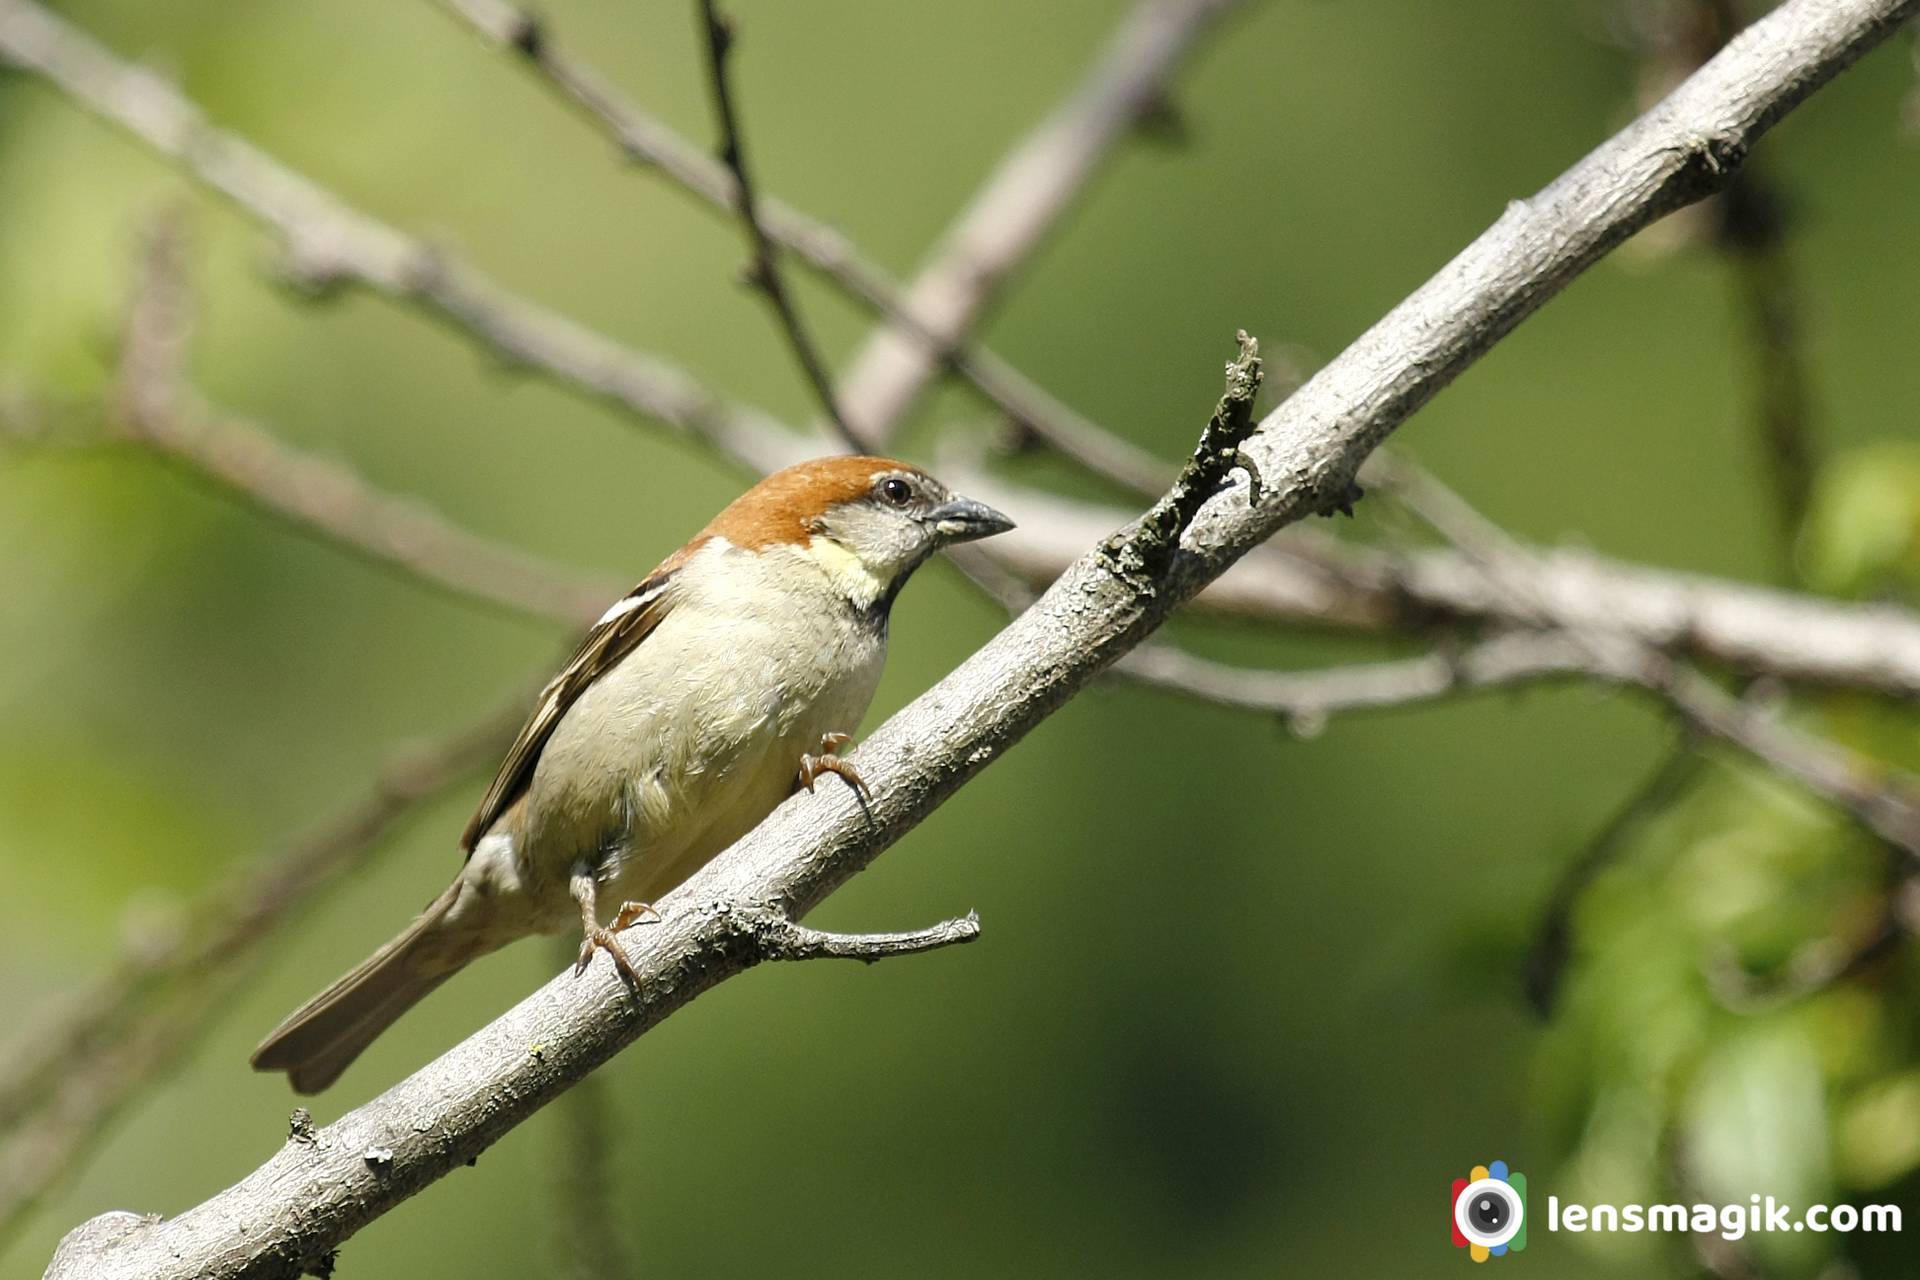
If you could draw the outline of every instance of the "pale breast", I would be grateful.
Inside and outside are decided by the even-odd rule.
[[[577,861],[603,862],[603,900],[615,906],[624,898],[647,900],[659,896],[760,822],[792,790],[802,753],[818,751],[822,734],[854,731],[868,708],[884,665],[885,634],[852,612],[803,595],[809,580],[790,575],[772,584],[747,572],[697,576],[651,636],[578,698],[548,741],[529,787],[525,838],[518,852],[533,879],[563,881]],[[764,574],[779,567],[758,556],[748,565]],[[712,555],[744,555],[724,545]]]

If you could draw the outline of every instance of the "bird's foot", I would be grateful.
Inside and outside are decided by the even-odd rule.
[[[840,758],[836,752],[852,740],[851,735],[843,733],[829,733],[822,736],[820,754],[802,754],[798,773],[798,783],[811,793],[814,789],[815,780],[823,773],[833,773],[839,776],[852,788],[863,803],[871,801],[871,792],[856,768]]]
[[[591,962],[595,950],[605,950],[613,960],[622,979],[629,987],[638,989],[639,983],[638,973],[618,940],[615,930],[597,926],[587,931],[581,946],[575,970],[576,976],[584,973]]]
[[[618,932],[649,916],[658,921],[660,916],[649,904],[631,901],[623,902],[609,928],[599,925],[597,904],[599,884],[594,869],[584,862],[576,865],[570,880],[570,892],[579,906],[584,936],[575,970],[577,976],[585,972],[591,962],[595,949],[608,951],[625,983],[637,993],[639,985],[638,974],[617,937]]]

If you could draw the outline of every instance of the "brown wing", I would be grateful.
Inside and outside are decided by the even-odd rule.
[[[614,606],[589,630],[570,662],[541,691],[534,711],[509,750],[497,774],[462,837],[462,847],[469,853],[497,820],[525,792],[545,744],[570,706],[597,678],[614,667],[652,632],[669,610],[668,589],[682,558],[677,556],[664,563]]]

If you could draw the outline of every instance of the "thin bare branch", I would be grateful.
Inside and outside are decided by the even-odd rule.
[[[49,1276],[64,1278],[292,1276],[325,1258],[357,1229],[479,1153],[660,1020],[763,955],[737,914],[750,905],[798,919],[1155,629],[1183,601],[1280,528],[1345,501],[1360,463],[1395,427],[1573,277],[1652,219],[1716,188],[1764,131],[1920,8],[1920,0],[1786,0],[1655,109],[1596,150],[1532,200],[1522,202],[1273,413],[1244,445],[1266,483],[1257,504],[1236,487],[1198,510],[1166,572],[1145,589],[1113,574],[1100,547],[1080,558],[1044,596],[971,659],[871,735],[853,757],[873,791],[866,805],[833,791],[799,795],[657,905],[661,918],[621,939],[643,980],[630,991],[607,968],[558,978],[468,1040],[369,1103],[281,1151],[227,1191],[168,1220],[113,1214],[78,1229],[55,1257]]]
[[[207,483],[297,531],[456,598],[568,626],[590,620],[625,588],[618,580],[589,575],[464,528],[417,497],[380,489],[347,464],[287,444],[258,423],[214,405],[186,386],[160,413],[148,409],[137,423],[124,415],[124,405],[55,405],[23,396],[0,397],[0,442],[36,452],[63,448],[144,447],[196,482]]]
[[[116,58],[99,44],[32,0],[0,2],[0,59],[44,76],[81,105],[136,137],[281,237],[286,250],[284,270],[295,282],[317,290],[350,283],[426,308],[510,366],[532,369],[565,387],[695,435],[750,471],[762,474],[807,456],[817,448],[760,411],[728,403],[668,362],[613,341],[501,286],[455,256],[369,217],[243,140],[208,124],[198,109],[161,75]],[[1079,441],[1079,456],[1136,482],[1151,478],[1158,466],[1071,412],[1011,372],[999,381],[1005,396],[1023,396],[1028,407],[1015,415],[1038,431],[1041,419],[1068,423],[1054,435]],[[1166,31],[1143,16],[1125,32],[1105,65],[1143,71],[1157,49],[1168,69],[1199,30]],[[1224,9],[1226,0],[1211,0],[1196,10]],[[1076,101],[1101,98],[1084,89]],[[976,207],[994,207],[984,195]],[[1126,476],[1128,457],[1138,465]]]
[[[922,348],[931,362],[946,366],[1018,426],[1096,474],[1145,497],[1159,494],[1172,479],[1173,466],[1086,418],[983,345],[971,341],[972,322],[950,325],[939,335],[912,308],[906,290],[837,229],[769,195],[756,199],[757,221],[764,233]],[[625,155],[658,171],[686,191],[722,210],[738,212],[740,187],[730,171],[617,90],[605,76],[561,46],[546,19],[537,19],[501,0],[437,0],[441,7],[495,45],[509,50],[612,139]],[[1186,5],[1168,40],[1153,43],[1151,57],[1137,61],[1108,54],[1095,73],[1138,77],[1149,103],[1165,91],[1165,82],[1228,6],[1218,3]],[[1116,39],[1116,50],[1137,41],[1136,28],[1157,18],[1153,2],[1141,8]],[[1074,100],[1092,105],[1103,100],[1082,87]],[[1080,182],[1092,178],[1098,157],[1080,169]],[[1124,130],[1101,134],[1109,147],[1125,136]]]
[[[1812,378],[1803,330],[1804,303],[1784,225],[1783,196],[1761,172],[1749,171],[1722,196],[1720,242],[1733,267],[1747,319],[1756,432],[1773,490],[1773,509],[1785,560],[1790,565],[1810,502],[1819,459],[1814,420]]]
[[[149,449],[196,479],[208,480],[263,513],[384,569],[395,570],[450,595],[569,625],[590,621],[623,587],[613,580],[590,578],[458,526],[418,498],[382,492],[347,464],[295,449],[255,423],[216,408],[193,389],[186,370],[191,316],[179,226],[169,217],[148,233],[141,280],[131,308],[112,417],[123,437]]]
[[[1256,341],[1242,329],[1236,333],[1238,355],[1226,365],[1226,388],[1202,432],[1200,443],[1170,489],[1138,520],[1101,544],[1109,569],[1141,591],[1149,591],[1166,571],[1202,505],[1226,490],[1232,472],[1244,474],[1249,505],[1258,501],[1262,487],[1258,464],[1240,448],[1253,428],[1253,409],[1264,372]]]
[[[457,525],[419,497],[382,491],[349,465],[287,445],[258,423],[221,409],[188,390],[164,414],[143,416],[133,437],[194,477],[210,480],[263,513],[358,556],[379,568],[397,570],[421,583],[459,599],[484,603],[519,614],[573,627],[591,620],[626,588],[615,579],[580,572]]]
[[[1587,626],[1614,626],[1663,651],[1720,664],[1735,672],[1838,687],[1854,687],[1905,698],[1920,697],[1920,615],[1895,605],[1847,603],[1721,579],[1625,563],[1573,548],[1528,549],[1526,598],[1546,597],[1555,613]],[[1491,582],[1470,555],[1444,548],[1391,554],[1297,527],[1247,555],[1195,597],[1189,611],[1226,619],[1371,633],[1417,635],[1454,626],[1536,627],[1537,613]],[[985,473],[942,463],[959,487],[1008,512],[1020,525],[993,548],[996,561],[1035,589],[1054,582],[1085,546],[1105,537],[1129,518],[1125,511],[1009,485]]]
[[[1705,762],[1692,733],[1683,733],[1681,740],[1668,750],[1658,766],[1620,805],[1578,858],[1561,874],[1552,891],[1525,963],[1524,982],[1530,1003],[1542,1018],[1552,1016],[1572,952],[1574,910],[1588,886],[1625,849],[1629,837],[1637,833],[1647,821],[1665,810],[1698,773]]]
[[[161,75],[116,57],[86,34],[32,0],[0,0],[0,61],[42,75],[80,105],[135,137],[278,235],[285,249],[283,269],[292,281],[315,291],[350,283],[419,307],[451,324],[509,366],[531,369],[565,386],[703,440],[737,463],[763,473],[805,455],[801,440],[765,413],[725,402],[683,371],[654,356],[626,347],[496,283],[455,256],[366,215],[242,139],[209,124],[195,105]]]
[[[4,1234],[69,1170],[119,1107],[174,1066],[253,968],[245,959],[320,888],[362,864],[413,812],[495,761],[525,717],[531,693],[524,690],[470,725],[401,749],[379,767],[367,791],[238,876],[239,884],[220,888],[161,928],[150,922],[132,929],[106,975],[68,1002],[49,1022],[17,1037],[0,1065],[0,1236]]]
[[[1231,0],[1145,0],[1136,6],[1095,67],[1071,96],[1009,153],[949,229],[908,290],[904,311],[916,319],[919,332],[885,326],[869,340],[839,383],[842,401],[862,437],[884,444],[943,366],[942,354],[973,329],[1010,275],[1032,255],[1129,131],[1162,97],[1168,74],[1201,33],[1232,9]],[[1054,430],[1046,438],[1087,462],[1090,450],[1115,450],[1115,437]],[[1015,414],[1037,433],[1062,420],[1051,414],[1038,420]],[[1149,485],[1160,469],[1139,458],[1139,478]]]
[[[146,142],[284,237],[296,278],[318,285],[354,281],[398,299],[422,302],[501,356],[529,364],[566,385],[692,431],[731,459],[760,474],[798,460],[811,452],[806,441],[752,410],[727,404],[663,361],[625,348],[495,286],[470,267],[363,215],[243,141],[212,128],[178,90],[150,71],[119,61],[87,36],[29,0],[0,2],[0,58],[41,73],[82,104]],[[980,555],[955,559],[990,594],[1005,599]],[[516,39],[538,46],[537,28],[525,27]],[[1115,59],[1124,68],[1139,59]]]
[[[1733,697],[1700,674],[1661,660],[1633,679],[1668,702],[1688,725],[1737,745],[1780,774],[1794,780],[1851,815],[1866,828],[1911,856],[1920,859],[1920,779],[1907,771],[1876,761],[1795,727],[1747,702]]]
[[[704,440],[736,463],[760,474],[809,455],[815,449],[764,412],[729,403],[672,364],[606,337],[503,287],[458,257],[368,216],[239,137],[210,125],[195,105],[159,74],[117,58],[91,38],[32,0],[0,0],[0,60],[44,76],[81,105],[145,143],[280,237],[286,251],[282,270],[295,282],[316,291],[350,283],[420,307],[451,324],[506,365],[539,373],[566,387]],[[1035,241],[1072,194],[1059,181],[1092,172],[1102,150],[1094,143],[1120,136],[1097,117],[1117,104],[1151,100],[1165,74],[1211,18],[1228,7],[1230,0],[1145,0],[1093,78],[1005,166],[972,208],[1002,254],[991,274],[997,279],[1019,259],[1005,250]],[[999,388],[998,395],[1026,405],[1009,411],[1023,423],[1105,465],[1135,461],[1135,480],[1148,480],[1157,468],[1005,367],[987,360],[979,367]],[[1048,199],[1016,221],[1014,179],[1057,159],[1062,163],[1034,193]],[[864,421],[892,423],[918,393],[918,386],[901,403]],[[963,332],[980,310],[973,305],[940,331]],[[938,302],[955,283],[928,281],[924,292]],[[867,391],[842,386],[841,401],[866,403]],[[917,288],[897,314],[934,315],[917,309]]]
[[[1394,494],[1407,508],[1483,566],[1490,580],[1515,595],[1518,608],[1534,610],[1538,624],[1558,629],[1588,652],[1598,676],[1642,688],[1663,700],[1690,728],[1740,747],[1777,772],[1795,780],[1916,859],[1920,859],[1920,780],[1894,767],[1869,760],[1817,736],[1792,727],[1751,702],[1737,699],[1704,677],[1616,627],[1579,623],[1555,612],[1549,597],[1529,596],[1528,551],[1430,475],[1382,452],[1370,459],[1365,475]]]
[[[1350,712],[1406,707],[1470,691],[1519,686],[1553,679],[1607,676],[1578,645],[1556,632],[1518,632],[1501,635],[1454,652],[1439,650],[1410,659],[1347,665],[1311,671],[1258,671],[1205,659],[1167,645],[1141,645],[1114,666],[1116,676],[1225,707],[1281,716],[1292,731],[1307,738],[1318,734],[1333,716]]]
[[[863,439],[848,425],[835,401],[830,373],[801,317],[781,269],[777,247],[761,219],[755,185],[746,156],[745,137],[731,83],[731,57],[737,34],[731,19],[721,13],[715,0],[699,0],[709,82],[721,133],[719,154],[734,178],[735,201],[752,257],[745,274],[747,282],[766,297],[806,378],[835,432],[856,452],[867,451]]]

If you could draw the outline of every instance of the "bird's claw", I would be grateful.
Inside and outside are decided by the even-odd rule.
[[[576,976],[584,973],[589,966],[596,950],[605,950],[613,960],[623,979],[630,984],[638,985],[638,974],[612,930],[598,927],[587,933],[582,943],[575,969]]]
[[[833,773],[841,777],[853,790],[863,803],[870,802],[872,793],[856,768],[840,758],[836,751],[852,740],[851,735],[844,733],[828,733],[821,736],[821,754],[802,754],[798,774],[798,783],[810,793],[814,792],[815,780],[823,773]]]
[[[659,922],[662,917],[650,904],[630,901],[622,904],[609,926],[589,928],[582,943],[575,970],[576,977],[586,971],[596,950],[606,950],[613,960],[622,978],[629,986],[637,988],[639,984],[638,972],[616,936],[620,931],[642,921]]]
[[[658,911],[649,903],[634,901],[626,901],[620,906],[608,928],[617,933],[639,922],[660,923],[662,918]]]
[[[616,913],[610,927],[603,927],[599,920],[599,883],[596,866],[584,860],[574,866],[569,882],[569,890],[580,910],[583,938],[575,969],[576,976],[584,973],[591,963],[595,949],[607,951],[626,985],[637,994],[640,976],[617,938],[618,932],[649,916],[657,921],[661,917],[647,903],[625,901]]]

